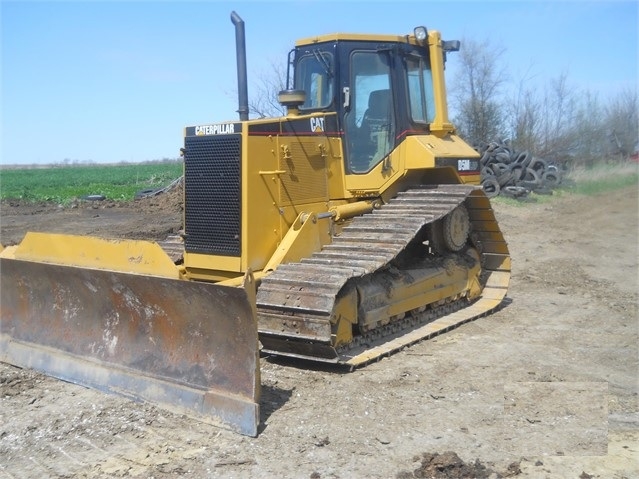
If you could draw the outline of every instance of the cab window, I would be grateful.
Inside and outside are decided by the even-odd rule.
[[[434,96],[432,74],[424,58],[420,57],[409,57],[406,61],[410,112],[413,121],[419,123],[430,123],[434,120],[435,114]]]
[[[298,61],[295,71],[295,82],[296,88],[306,91],[306,102],[299,108],[304,110],[321,109],[330,106],[333,96],[333,88],[331,79],[333,75],[333,59],[330,53],[316,50],[311,52],[306,52]]]

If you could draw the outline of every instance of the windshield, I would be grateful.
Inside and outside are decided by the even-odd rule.
[[[306,91],[306,101],[299,109],[320,109],[330,106],[333,96],[333,82],[331,81],[333,74],[333,59],[330,53],[317,50],[313,50],[304,54],[297,63],[295,71],[295,88]]]

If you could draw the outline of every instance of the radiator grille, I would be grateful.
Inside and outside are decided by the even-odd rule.
[[[185,138],[185,250],[189,252],[227,256],[240,256],[241,241],[241,135],[217,135],[215,136],[189,136]]]

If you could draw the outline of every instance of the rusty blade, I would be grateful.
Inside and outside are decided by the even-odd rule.
[[[188,281],[3,258],[0,262],[1,299],[0,306],[0,360],[21,367],[31,368],[67,381],[157,404],[162,407],[229,427],[245,435],[256,436],[259,422],[259,353],[255,306],[255,289],[252,276],[248,274],[243,288],[200,283]]]

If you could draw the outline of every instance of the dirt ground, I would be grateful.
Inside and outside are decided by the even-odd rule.
[[[484,478],[639,478],[639,322],[637,312],[638,286],[638,195],[635,187],[595,196],[563,195],[548,202],[514,205],[495,200],[494,207],[513,258],[513,275],[507,303],[500,311],[348,374],[262,358],[261,432],[257,438],[246,437],[146,404],[135,403],[0,363],[0,478],[202,477],[239,478]],[[0,241],[5,245],[19,242],[27,229],[107,236],[160,239],[181,228],[180,198],[170,194],[119,206],[112,203],[77,204],[73,206],[2,204]]]

